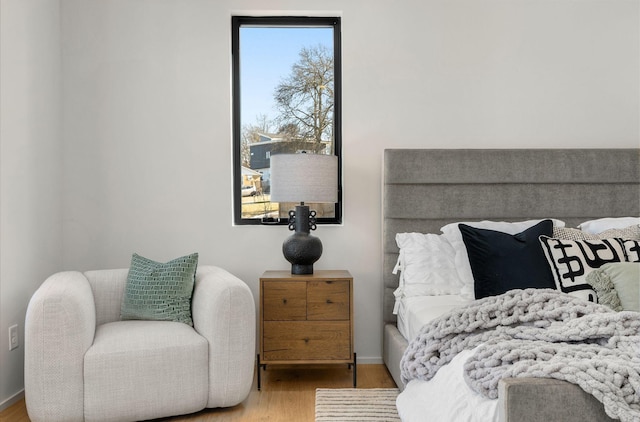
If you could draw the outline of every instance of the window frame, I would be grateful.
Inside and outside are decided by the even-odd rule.
[[[338,202],[334,204],[334,217],[317,217],[317,224],[342,224],[342,86],[341,63],[341,18],[336,16],[324,17],[296,16],[232,16],[232,35],[231,39],[232,63],[232,106],[233,188],[233,219],[234,225],[289,225],[288,217],[282,217],[272,221],[265,221],[259,218],[242,218],[242,158],[241,154],[242,142],[242,136],[240,66],[240,30],[242,26],[289,27],[333,27],[334,85],[334,108],[333,113],[334,153],[338,158]]]

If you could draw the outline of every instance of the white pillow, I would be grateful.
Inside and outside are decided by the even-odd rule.
[[[640,224],[640,217],[620,217],[618,218],[603,218],[594,220],[590,220],[582,223],[577,226],[584,232],[592,234],[597,234],[609,229],[622,229],[632,225],[636,225]]]
[[[400,280],[398,289],[394,293],[397,299],[404,297],[459,294],[462,287],[462,283],[458,276],[455,261],[455,251],[444,236],[433,234],[411,233],[397,233],[396,242],[400,250],[398,261],[393,273],[400,271]]]
[[[544,219],[515,222],[499,222],[486,220],[473,222],[457,222],[446,225],[441,228],[443,235],[449,242],[455,251],[455,257],[454,261],[458,271],[459,278],[463,284],[460,294],[464,299],[474,299],[474,279],[469,262],[466,248],[460,231],[458,226],[460,223],[468,225],[472,227],[497,231],[513,235],[521,232],[539,223]],[[552,219],[554,227],[564,227],[565,223],[560,220]]]

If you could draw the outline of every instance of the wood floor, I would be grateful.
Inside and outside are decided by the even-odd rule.
[[[266,371],[262,371],[262,390],[257,392],[255,380],[252,390],[247,399],[236,407],[225,409],[209,409],[190,415],[161,419],[155,422],[219,422],[238,421],[301,422],[314,422],[315,388],[352,388],[352,372],[343,365],[328,366],[283,367],[269,366]],[[385,366],[381,364],[358,364],[357,369],[357,388],[393,388],[395,384]],[[0,422],[30,422],[23,399],[0,413]]]

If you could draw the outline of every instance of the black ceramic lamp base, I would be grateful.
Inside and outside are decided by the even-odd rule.
[[[290,229],[295,229],[294,233],[283,242],[283,253],[285,258],[292,264],[291,269],[291,274],[300,275],[308,275],[313,274],[313,264],[321,257],[323,249],[320,239],[309,234],[310,230],[310,216],[309,207],[302,204],[296,207],[295,214],[290,212],[290,219],[294,219],[294,223],[290,225]],[[312,226],[315,230],[315,219],[312,215]]]

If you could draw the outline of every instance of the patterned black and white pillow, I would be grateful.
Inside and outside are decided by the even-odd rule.
[[[636,255],[638,245],[636,241],[629,241],[615,238],[601,239],[567,240],[540,236],[541,245],[551,269],[558,290],[597,303],[596,293],[586,281],[587,275],[607,263],[629,261],[627,250],[633,252],[634,244]]]
[[[623,244],[626,258],[626,261],[633,262],[640,262],[640,241],[631,239],[625,239],[620,241]]]

